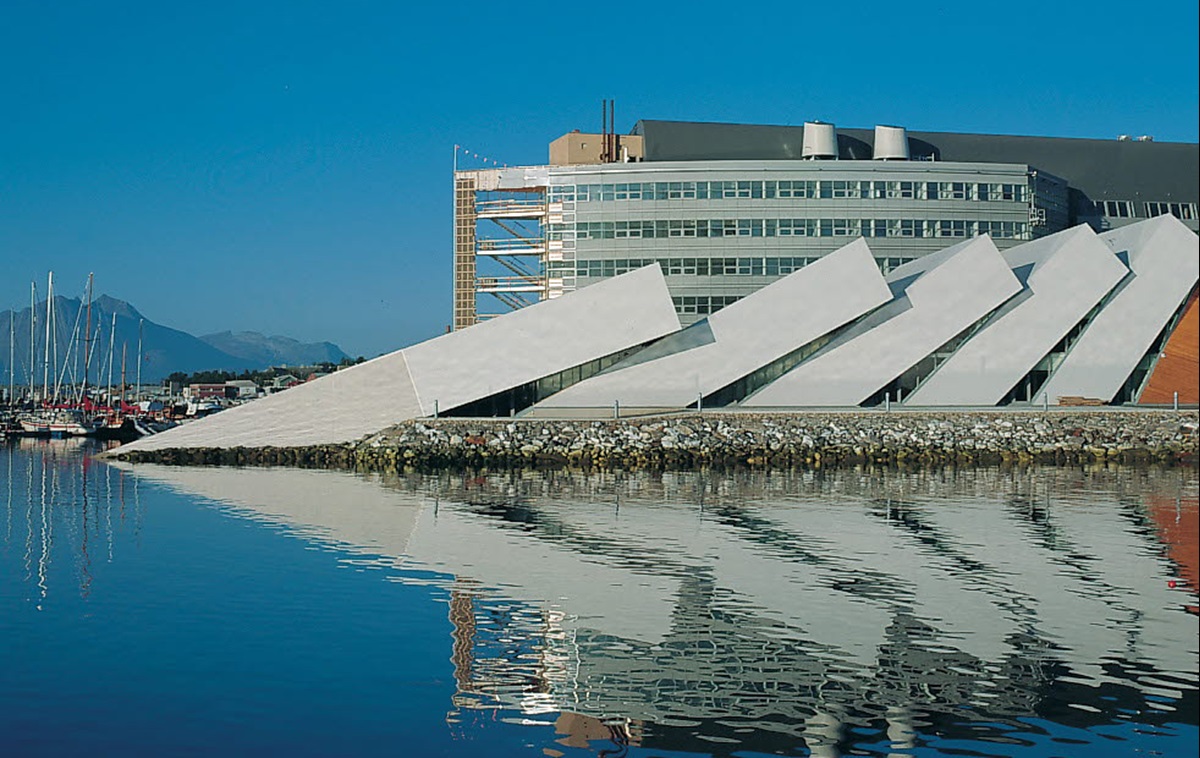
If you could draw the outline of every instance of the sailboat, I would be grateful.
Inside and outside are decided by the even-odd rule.
[[[94,420],[89,420],[80,408],[50,408],[22,415],[19,419],[19,423],[25,435],[54,437],[77,436],[93,436],[101,426]]]
[[[60,404],[58,396],[59,379],[55,379],[53,396],[50,395],[51,365],[57,366],[57,347],[54,330],[56,319],[54,305],[53,271],[48,280],[45,357],[41,408],[19,416],[17,420],[23,434],[30,436],[61,437],[95,435],[102,425],[101,420],[90,418],[85,410],[83,402],[72,404]],[[89,316],[90,320],[91,277],[89,274],[88,293]],[[86,377],[82,395],[86,398]],[[64,357],[64,368],[68,359]],[[50,354],[53,349],[53,360]]]
[[[17,417],[14,432],[26,436],[55,437],[91,436],[106,439],[129,440],[147,434],[147,425],[138,423],[142,414],[136,404],[126,403],[125,348],[123,344],[120,357],[121,366],[119,399],[115,394],[113,373],[117,314],[113,312],[108,345],[108,389],[104,401],[90,382],[92,367],[98,356],[93,344],[104,329],[98,325],[96,333],[92,332],[93,275],[89,273],[85,297],[76,316],[70,345],[60,361],[57,340],[57,318],[54,302],[54,279],[51,271],[49,278],[45,317],[46,327],[40,406]],[[139,322],[137,387],[141,388],[142,326]],[[31,318],[30,345],[30,366],[35,363],[35,318]],[[29,392],[30,403],[37,397],[31,369]],[[36,285],[31,288],[31,314],[36,314]],[[85,312],[87,321],[81,324]],[[82,348],[82,362],[78,354]]]

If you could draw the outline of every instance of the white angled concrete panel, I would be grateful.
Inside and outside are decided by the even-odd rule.
[[[435,400],[444,411],[655,339],[679,330],[680,324],[659,265],[655,264],[581,289],[556,298],[403,350],[425,415],[433,414]]]
[[[1124,255],[1133,274],[1120,284],[1109,301],[1081,336],[1043,388],[1050,404],[1056,404],[1059,397],[1068,396],[1095,398],[1111,401],[1200,278],[1200,239],[1175,217],[1164,215],[1100,234],[1100,238],[1114,254]]]
[[[907,398],[906,405],[956,405],[985,406],[997,404],[1031,370],[1128,274],[1128,270],[1086,224],[1009,249],[1003,255],[1009,266],[1024,280],[1024,291],[989,318],[988,322]]]
[[[726,307],[680,333],[671,336],[602,373],[551,396],[535,406],[533,410],[611,407],[616,400],[624,408],[681,408],[728,385],[849,322],[890,299],[891,293],[865,241],[860,239]],[[657,350],[668,351],[649,361],[645,359]]]
[[[415,390],[408,373],[403,351],[398,351],[286,390],[121,446],[120,451],[199,447],[284,447],[349,441],[402,420],[422,415]]]
[[[123,446],[120,451],[199,447],[231,447],[298,446],[352,441],[405,420],[434,414],[435,404],[441,412],[647,342],[679,330],[679,322],[659,266],[655,264],[582,289],[392,353],[268,397],[226,410],[207,418]]]
[[[823,406],[856,406],[1020,291],[1020,285],[989,237],[971,239],[901,266],[886,277],[894,296],[890,302],[851,327],[831,344],[743,402],[748,407]]]

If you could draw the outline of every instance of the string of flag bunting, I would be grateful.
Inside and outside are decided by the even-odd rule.
[[[507,164],[491,158],[484,156],[472,151],[466,147],[456,144],[454,144],[456,159],[461,151],[463,158],[472,158],[481,161],[485,164],[490,164],[507,168]]]

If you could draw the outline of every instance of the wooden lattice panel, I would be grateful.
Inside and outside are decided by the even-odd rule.
[[[1182,317],[1168,340],[1139,401],[1142,404],[1173,404],[1175,391],[1179,393],[1179,403],[1193,404],[1200,403],[1200,313],[1197,290],[1193,290]]]

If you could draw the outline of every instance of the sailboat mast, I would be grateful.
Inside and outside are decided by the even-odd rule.
[[[53,272],[49,272],[48,281],[47,312],[46,323],[46,340],[44,362],[42,393],[43,404],[45,402],[49,388],[51,341],[51,324],[53,293]]]
[[[122,357],[121,384],[120,408],[119,413],[123,413],[125,405],[126,366],[126,361],[127,343],[123,342]]]
[[[15,368],[15,322],[16,308],[14,307],[11,312],[10,317],[10,349],[9,364],[10,372],[7,402],[10,407],[14,406]]]
[[[29,396],[28,400],[32,402],[34,394],[36,367],[36,283],[31,281],[30,335],[30,355],[28,367],[29,381]]]
[[[91,360],[97,361],[97,384],[92,386],[98,388],[102,381],[103,373],[103,364],[97,356],[98,350],[94,347],[91,351]],[[103,332],[103,325],[98,316],[96,328],[92,335],[93,344],[98,344],[102,338]]]
[[[134,400],[136,404],[139,400],[141,389],[142,347],[143,343],[144,318],[139,320],[138,348],[137,355],[136,386]]]
[[[50,366],[54,380],[53,385],[53,400],[57,404],[60,394],[60,381],[61,375],[59,372],[58,359],[59,357],[57,339],[59,329],[57,317],[57,309],[53,303],[53,294],[51,291],[49,300],[50,310],[53,323],[52,332],[52,360]],[[64,366],[66,363],[66,356],[64,356]]]
[[[87,400],[88,377],[90,364],[91,326],[91,316],[93,292],[93,281],[94,273],[89,272],[88,282],[86,328],[84,345],[83,377],[79,403],[84,404]]]
[[[115,340],[115,332],[117,313],[112,313],[112,323],[110,333],[110,346],[108,360],[108,380],[107,382],[108,388],[107,398],[110,408],[112,404],[113,386],[113,360]]]

